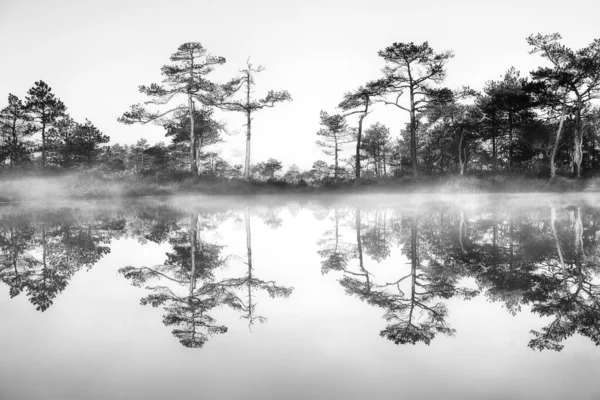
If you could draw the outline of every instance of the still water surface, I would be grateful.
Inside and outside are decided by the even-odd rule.
[[[471,196],[438,198],[413,196],[264,198],[240,201],[209,198],[150,199],[119,203],[105,202],[6,205],[0,209],[0,399],[163,399],[185,397],[208,399],[600,399],[600,241],[600,197],[530,195],[526,196]]]

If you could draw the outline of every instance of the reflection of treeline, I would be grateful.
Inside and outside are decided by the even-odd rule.
[[[17,296],[24,291],[38,310],[44,311],[51,305],[58,294],[64,290],[72,276],[82,268],[90,269],[105,255],[110,252],[110,240],[124,237],[134,237],[141,241],[163,242],[175,228],[182,213],[176,209],[161,205],[144,206],[136,203],[118,207],[85,205],[81,208],[62,208],[46,210],[36,210],[5,207],[0,214],[0,280],[9,286],[11,297]]]
[[[47,213],[7,214],[0,216],[0,280],[9,285],[11,298],[24,291],[38,310],[44,311],[51,305],[58,294],[64,290],[72,276],[82,268],[90,268],[106,254],[110,252],[109,243],[115,232],[119,232],[123,227],[121,221],[102,218],[79,220],[69,208]]]
[[[342,274],[339,281],[347,293],[384,310],[384,317],[389,323],[380,334],[398,344],[422,342],[429,343],[438,334],[452,335],[455,331],[447,323],[448,312],[444,300],[454,297],[469,299],[481,292],[491,301],[503,303],[509,312],[516,314],[526,304],[535,313],[552,318],[552,322],[538,330],[533,330],[529,346],[536,349],[562,349],[561,341],[575,333],[585,336],[600,345],[600,269],[597,238],[599,214],[595,209],[584,206],[560,208],[550,205],[526,212],[468,213],[452,207],[440,207],[427,213],[411,212],[401,215],[391,212],[336,209],[332,212],[332,227],[319,242],[323,274],[334,271]],[[398,277],[388,282],[377,279],[377,264],[389,256],[391,247],[397,247],[407,259],[409,266],[398,265]],[[476,286],[466,284],[466,278],[474,278]]]
[[[256,313],[256,291],[264,291],[271,297],[288,297],[293,288],[281,286],[272,281],[263,280],[256,276],[252,262],[250,215],[247,210],[244,214],[246,236],[245,273],[241,276],[229,276],[217,281],[215,277],[228,263],[230,257],[223,254],[223,246],[205,237],[208,232],[212,232],[231,216],[230,212],[201,212],[187,213],[178,208],[158,203],[131,203],[115,207],[108,205],[93,207],[33,211],[7,208],[0,216],[0,280],[9,286],[11,298],[25,292],[38,311],[45,311],[65,288],[75,273],[84,267],[89,269],[109,252],[111,239],[134,238],[141,242],[168,243],[170,248],[162,265],[151,267],[124,266],[119,271],[136,286],[152,281],[155,285],[146,287],[151,293],[143,297],[140,303],[161,306],[165,309],[163,323],[173,327],[173,333],[186,347],[201,347],[212,334],[226,332],[227,328],[218,324],[209,313],[211,309],[224,305],[239,311],[251,327],[256,321],[263,323],[268,319]],[[277,216],[277,209],[268,207],[257,214],[267,225],[276,228],[281,222]]]
[[[531,348],[560,350],[564,339],[574,334],[583,335],[600,344],[600,272],[598,238],[600,212],[587,205],[563,206],[544,204],[522,209],[511,209],[510,205],[489,207],[482,211],[462,209],[456,205],[442,204],[420,209],[411,207],[367,209],[316,202],[296,204],[287,209],[293,212],[305,207],[319,220],[331,219],[331,225],[318,242],[322,274],[336,274],[345,292],[383,310],[388,323],[381,335],[399,344],[422,342],[429,343],[439,334],[451,335],[455,332],[448,322],[447,300],[454,297],[469,299],[481,293],[489,300],[503,304],[510,313],[516,314],[525,306],[537,314],[551,318],[550,324],[532,330]],[[76,272],[93,267],[110,249],[110,240],[121,238],[134,238],[142,243],[151,242],[170,245],[164,262],[154,266],[124,266],[120,271],[135,284],[147,286],[148,293],[142,297],[142,303],[164,308],[164,323],[173,327],[173,334],[187,347],[201,347],[211,334],[225,332],[226,328],[215,320],[211,310],[224,306],[237,310],[250,325],[267,319],[256,310],[260,291],[272,297],[288,297],[292,289],[257,275],[253,261],[251,220],[259,219],[274,230],[284,223],[280,213],[285,208],[275,204],[266,207],[223,211],[219,206],[209,211],[189,206],[186,210],[159,203],[132,202],[116,206],[108,204],[49,210],[27,210],[4,208],[0,214],[0,281],[9,286],[11,297],[24,294],[38,310],[45,311],[66,287]],[[244,254],[228,255],[214,235],[225,221],[245,224],[246,241]],[[402,253],[396,275],[383,279],[378,264],[397,259],[397,253]],[[232,276],[223,267],[239,260],[243,263],[243,273]]]

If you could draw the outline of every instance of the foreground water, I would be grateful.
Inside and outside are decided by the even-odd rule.
[[[185,396],[207,399],[533,399],[599,399],[600,347],[600,197],[531,195],[525,196],[431,198],[410,196],[228,200],[200,198],[152,199],[117,204],[113,202],[8,205],[0,208],[0,399],[161,399]]]

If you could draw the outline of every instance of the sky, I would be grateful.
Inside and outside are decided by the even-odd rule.
[[[565,44],[574,48],[584,47],[600,36],[598,25],[600,4],[597,0],[547,1],[540,0],[472,1],[407,1],[307,0],[294,2],[269,0],[171,1],[138,1],[0,0],[0,48],[3,52],[0,67],[0,108],[6,105],[9,92],[23,98],[35,81],[44,80],[66,105],[71,116],[78,121],[88,119],[112,139],[110,143],[132,144],[144,137],[152,144],[165,139],[163,128],[156,126],[129,126],[118,123],[117,118],[132,105],[147,100],[138,91],[138,85],[162,81],[160,69],[182,43],[199,42],[212,54],[225,57],[227,62],[208,76],[223,82],[239,74],[248,59],[267,68],[256,77],[255,96],[262,97],[269,90],[287,89],[294,100],[256,113],[253,123],[252,163],[263,161],[271,157],[281,160],[286,167],[295,164],[304,170],[320,159],[329,159],[316,145],[320,110],[334,112],[344,93],[380,76],[384,62],[376,53],[395,42],[428,42],[435,51],[453,50],[455,56],[448,64],[446,86],[456,88],[465,85],[480,90],[487,81],[499,78],[512,65],[525,75],[545,62],[537,55],[530,55],[526,37],[534,33],[561,33]],[[243,114],[219,112],[217,117],[227,123],[226,142],[218,146],[222,156],[234,164],[243,163],[245,140]],[[388,126],[394,138],[408,120],[408,114],[394,107],[378,104],[365,120],[366,127],[378,121]],[[353,153],[348,149],[340,156],[349,157]]]

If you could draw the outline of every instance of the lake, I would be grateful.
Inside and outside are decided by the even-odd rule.
[[[543,195],[417,196],[413,195],[265,197],[242,199],[206,197],[148,198],[140,200],[6,204],[0,207],[0,399],[167,399],[183,397],[218,399],[599,399],[600,335],[600,197],[592,195]]]

